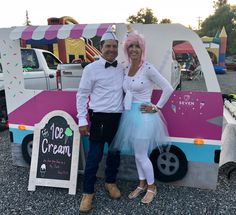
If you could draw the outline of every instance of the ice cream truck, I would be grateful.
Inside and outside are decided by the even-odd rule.
[[[147,60],[153,64],[170,83],[173,78],[173,74],[171,73],[173,41],[188,41],[193,47],[201,65],[201,71],[206,82],[207,92],[186,91],[176,90],[172,95],[162,111],[168,126],[169,136],[171,144],[160,149],[156,149],[150,154],[150,158],[153,164],[155,176],[158,181],[168,183],[179,185],[212,189],[216,187],[218,174],[223,116],[223,103],[220,88],[209,56],[201,40],[195,32],[179,24],[133,24],[132,28],[144,35],[147,45]],[[62,110],[71,115],[77,123],[76,101],[75,101],[77,89],[47,90],[42,90],[26,89],[24,85],[24,80],[22,76],[22,65],[20,53],[20,40],[62,39],[69,38],[92,38],[95,36],[101,36],[107,29],[111,27],[111,24],[74,24],[76,25],[28,26],[0,29],[0,49],[2,60],[2,64],[4,75],[4,80],[9,126],[10,138],[12,149],[13,162],[18,165],[28,165],[30,161],[33,142],[34,128],[35,124],[39,123],[46,114],[55,110]],[[119,177],[125,179],[137,179],[137,174],[134,162],[133,157],[128,154],[122,154],[121,164],[119,173]],[[122,48],[122,41],[126,33],[127,29],[125,24],[112,24],[112,26],[119,40],[119,54],[118,61],[120,62],[125,60]],[[84,149],[80,152],[86,155],[89,145],[87,138],[81,138],[81,144]],[[157,102],[162,92],[158,89],[154,89],[152,97],[153,102]],[[100,169],[104,169],[102,161]],[[102,170],[97,173],[102,175]]]

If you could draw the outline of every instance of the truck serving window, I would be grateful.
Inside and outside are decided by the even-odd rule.
[[[32,71],[30,70],[38,69],[39,67],[39,65],[35,51],[31,49],[21,49],[21,53],[23,69],[25,69],[25,71]]]

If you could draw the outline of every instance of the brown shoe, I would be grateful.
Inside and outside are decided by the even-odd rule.
[[[105,183],[105,188],[108,192],[111,198],[114,199],[119,199],[121,197],[121,193],[119,189],[115,183]]]
[[[85,213],[90,211],[93,207],[92,208],[92,203],[94,195],[95,194],[83,194],[83,195],[80,205],[79,211],[81,212],[85,212]]]

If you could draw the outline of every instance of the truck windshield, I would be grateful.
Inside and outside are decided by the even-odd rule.
[[[31,70],[40,68],[39,67],[39,65],[37,57],[35,51],[31,49],[21,49],[21,53],[23,69],[30,71]]]

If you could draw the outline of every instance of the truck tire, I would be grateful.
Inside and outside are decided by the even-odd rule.
[[[188,162],[186,157],[184,153],[181,149],[174,145],[170,145],[172,146],[163,147],[162,150],[161,154],[159,149],[157,149],[153,150],[150,156],[150,159],[153,165],[154,171],[154,175],[157,180],[164,182],[169,182],[176,181],[181,179],[186,175],[188,168]]]
[[[22,146],[22,154],[25,161],[29,164],[31,163],[32,150],[33,142],[33,134],[31,134],[27,136],[23,139]]]

